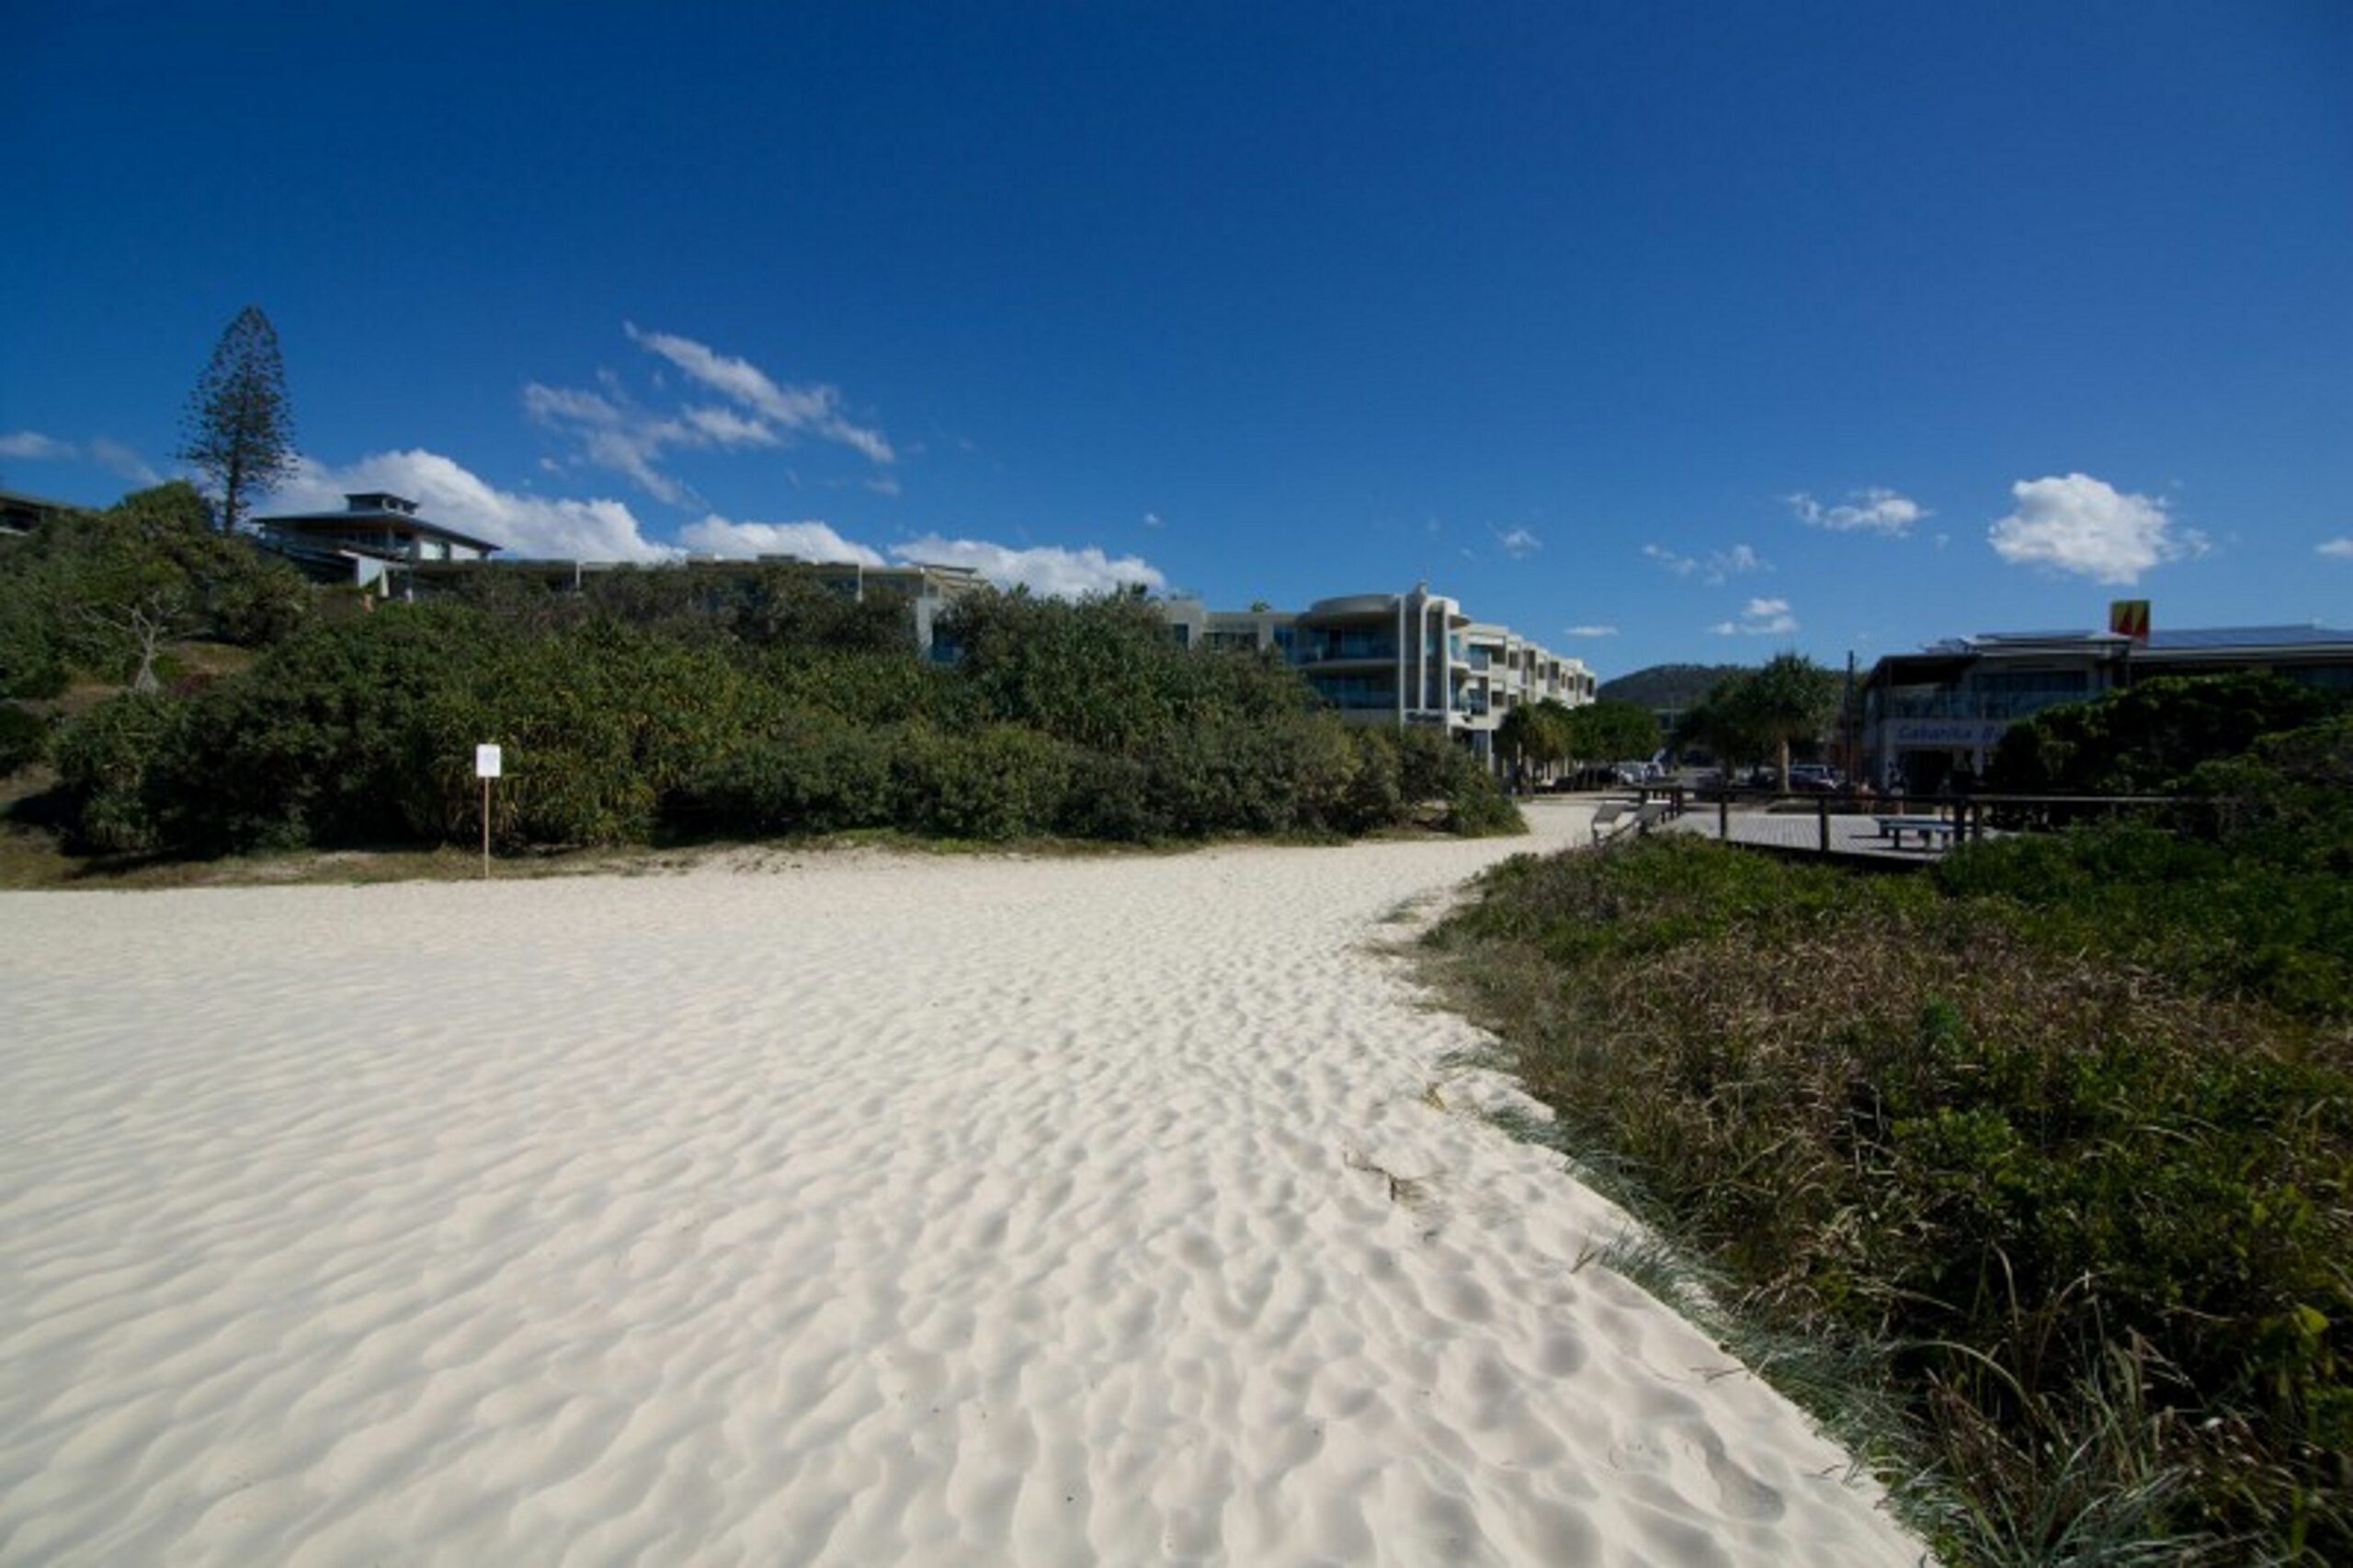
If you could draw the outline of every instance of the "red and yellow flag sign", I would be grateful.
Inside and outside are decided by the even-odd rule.
[[[2139,642],[2145,642],[2149,640],[2151,628],[2150,600],[2120,600],[2110,602],[2109,628],[2111,632],[2127,636]]]

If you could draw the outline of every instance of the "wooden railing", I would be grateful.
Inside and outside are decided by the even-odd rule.
[[[1832,851],[1831,818],[1840,816],[1897,816],[1933,817],[1952,823],[1955,842],[1982,840],[1989,827],[2001,831],[2051,831],[2080,822],[2163,812],[2176,816],[2211,812],[2225,820],[2234,803],[2230,798],[2148,795],[1908,794],[1866,795],[1835,791],[1786,792],[1766,788],[1659,782],[1631,787],[1642,803],[1664,802],[1671,818],[1712,805],[1718,816],[1718,838],[1731,843],[1730,819],[1734,804],[1769,809],[1790,802],[1811,808],[1817,824],[1817,852],[1826,855]]]

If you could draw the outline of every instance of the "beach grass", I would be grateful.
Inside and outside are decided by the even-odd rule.
[[[1693,842],[1652,841],[1608,853],[1514,858],[1425,940],[1429,979],[1501,1040],[1496,1060],[1554,1113],[1513,1129],[1568,1154],[1579,1175],[1642,1219],[1647,1239],[1617,1259],[1719,1334],[1879,1467],[1922,1529],[1961,1562],[2325,1560],[2347,1541],[2347,1370],[2336,1350],[2353,1278],[2353,1084],[2342,1029],[2068,941],[2011,900],[1953,892],[1979,879],[1868,879]]]

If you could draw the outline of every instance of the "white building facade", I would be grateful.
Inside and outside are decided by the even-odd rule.
[[[1558,654],[1499,624],[1474,621],[1453,598],[1431,592],[1425,583],[1405,593],[1353,595],[1319,600],[1295,613],[1261,606],[1240,611],[1211,611],[1196,599],[1173,599],[1163,609],[1179,642],[1198,649],[1259,652],[1296,666],[1317,693],[1351,722],[1440,728],[1484,758],[1493,759],[1493,733],[1513,708],[1549,699],[1571,707],[1593,700],[1595,678],[1580,660]]]

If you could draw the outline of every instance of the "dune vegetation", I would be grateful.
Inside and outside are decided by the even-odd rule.
[[[24,807],[83,855],[188,857],[270,849],[465,843],[481,831],[474,744],[501,744],[506,772],[492,798],[491,836],[501,850],[892,829],[932,838],[995,842],[1048,836],[1138,843],[1232,835],[1334,837],[1418,825],[1472,835],[1519,830],[1518,815],[1472,755],[1436,734],[1347,726],[1290,667],[1253,655],[1180,648],[1152,604],[1130,596],[1069,602],[987,591],[961,601],[942,620],[953,661],[919,657],[903,601],[842,597],[789,564],[716,578],[663,566],[602,574],[576,596],[491,583],[437,603],[375,603],[313,592],[239,540],[212,533],[193,491],[169,485],[97,517],[60,519],[4,549],[11,590],[0,603],[0,676],[19,703],[0,736],[9,762],[54,766],[55,788]],[[184,665],[192,639],[245,644],[252,655],[222,672]]]
[[[1676,1245],[1757,1361],[1903,1478],[1928,1531],[1958,1562],[2347,1561],[2353,1542],[2353,722],[2304,695],[2236,678],[2152,687],[2014,732],[2017,749],[2071,783],[2053,735],[2100,738],[2073,753],[2085,766],[2184,798],[2178,812],[1971,846],[1920,877],[1862,875],[1670,837],[1504,866],[1427,942],[1440,982],[1502,1040],[1504,1062],[1555,1115],[1522,1130],[1555,1144]],[[2302,727],[2257,736],[2244,719],[2260,702]]]

